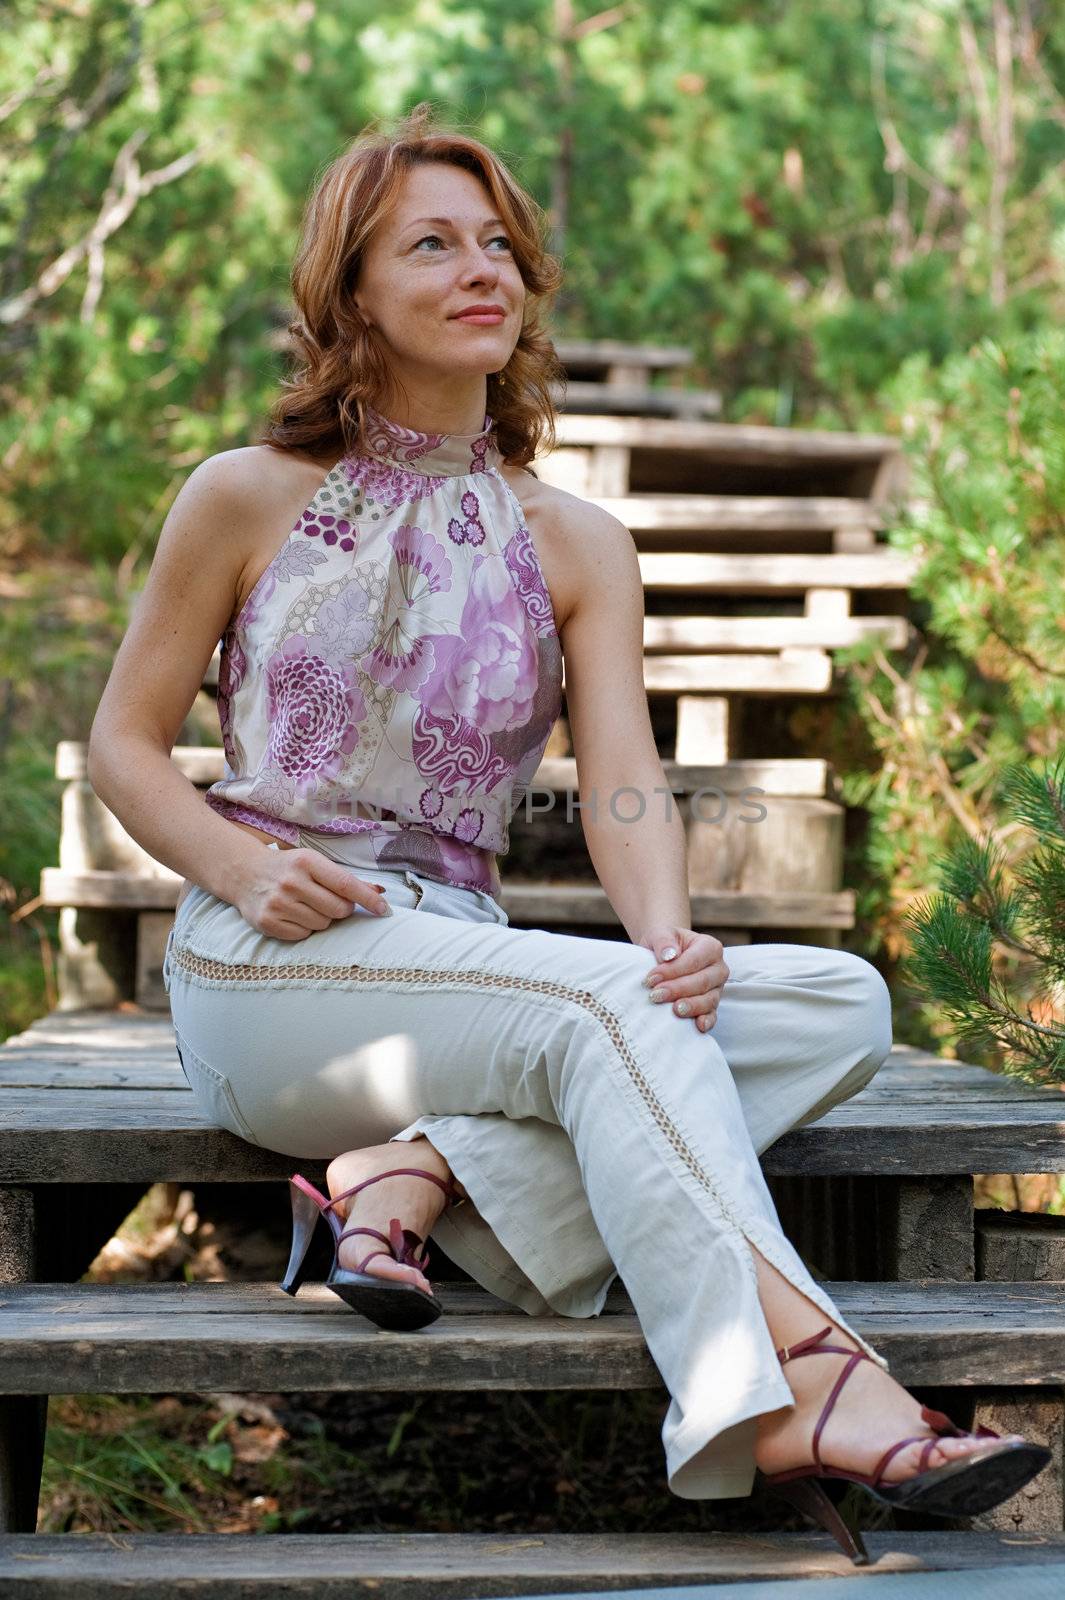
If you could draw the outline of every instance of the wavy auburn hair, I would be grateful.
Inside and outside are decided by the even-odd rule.
[[[510,232],[514,259],[526,288],[523,327],[503,373],[487,375],[486,410],[495,422],[495,440],[506,462],[521,466],[555,445],[555,408],[549,385],[565,382],[565,371],[539,318],[545,301],[562,285],[562,266],[546,247],[547,218],[538,203],[517,183],[499,157],[480,141],[461,133],[431,127],[432,105],[422,101],[388,134],[374,120],[327,169],[306,205],[300,242],[291,272],[291,287],[299,318],[287,326],[298,354],[296,372],[284,380],[259,442],[290,450],[353,453],[364,428],[366,402],[375,407],[391,386],[388,362],[374,331],[365,324],[353,301],[367,242],[395,199],[406,173],[415,165],[439,161],[463,168],[480,179]]]

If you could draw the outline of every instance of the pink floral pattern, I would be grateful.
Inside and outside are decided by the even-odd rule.
[[[509,848],[508,819],[534,775],[561,705],[561,647],[543,574],[517,499],[503,477],[491,417],[477,435],[420,434],[370,410],[358,451],[334,466],[223,635],[218,700],[226,775],[205,793],[212,809],[294,843],[305,833],[361,835],[382,866],[401,866],[454,885],[499,893],[498,857]]]
[[[270,720],[267,760],[293,779],[298,792],[314,791],[335,778],[358,741],[358,726],[366,718],[366,707],[351,661],[330,662],[309,648],[309,640],[295,633],[267,660],[267,707]]]

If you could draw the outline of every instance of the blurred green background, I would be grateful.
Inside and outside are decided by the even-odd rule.
[[[85,737],[172,497],[199,460],[254,439],[283,370],[288,271],[303,204],[317,176],[374,115],[391,119],[427,98],[442,121],[489,141],[547,210],[567,277],[551,323],[556,336],[680,342],[694,351],[688,383],[721,390],[724,421],[886,431],[903,437],[913,473],[912,508],[890,538],[925,557],[913,604],[925,642],[909,659],[854,649],[845,700],[795,715],[795,739],[836,763],[849,800],[868,817],[847,863],[860,917],[850,943],[890,972],[905,955],[904,909],[930,883],[935,855],[959,833],[997,830],[995,776],[1005,761],[1052,754],[1065,727],[1065,454],[1060,423],[1065,385],[1065,30],[1060,5],[975,0],[621,4],[603,9],[567,0],[495,0],[491,3],[230,0],[215,7],[172,0],[14,1],[0,33],[0,555],[0,1038],[50,1009],[56,913],[34,907],[41,867],[58,861],[59,785],[52,774],[56,742]],[[903,1037],[950,1047],[949,1029],[915,1000]]]

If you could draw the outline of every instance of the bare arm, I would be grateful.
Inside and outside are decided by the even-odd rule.
[[[196,468],[180,491],[164,523],[148,578],[116,658],[89,735],[88,778],[98,796],[151,856],[240,910],[245,920],[263,934],[287,940],[301,939],[362,908],[386,916],[391,910],[380,889],[314,848],[272,852],[261,838],[216,813],[169,758],[177,736],[196,695],[214,649],[234,613],[247,560],[266,543],[276,550],[307,502],[291,474],[279,475],[277,458],[265,447],[248,447],[213,456]]]
[[[144,590],[139,597],[92,724],[87,759],[88,778],[95,792],[131,835],[152,857],[232,904],[242,896],[265,845],[210,809],[199,790],[169,759],[175,740],[199,689],[216,645],[232,616],[248,548],[249,527],[263,489],[261,453],[252,449],[224,452],[201,463],[182,486],[165,520]]]
[[[646,929],[664,924],[691,925],[683,815],[671,794],[654,739],[643,676],[643,587],[635,547],[629,530],[613,514],[576,497],[566,497],[559,512],[566,524],[560,531],[576,570],[576,600],[562,630],[567,706],[577,768],[582,826],[594,868],[612,905],[633,943],[644,943]]]

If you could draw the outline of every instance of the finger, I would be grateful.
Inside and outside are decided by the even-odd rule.
[[[383,886],[363,879],[317,851],[310,849],[293,854],[293,863],[299,857],[300,863],[309,875],[310,882],[303,881],[298,885],[301,898],[314,910],[332,920],[351,916],[354,904],[377,914],[386,914],[390,911]]]
[[[338,920],[350,918],[357,912],[364,911],[377,915],[389,915],[391,911],[382,886],[365,884],[351,895],[341,898],[330,893],[326,895],[319,893],[314,886],[301,883],[292,888],[286,903],[289,913],[296,911],[315,930],[326,927]]]
[[[665,1003],[702,994],[709,990],[720,990],[728,979],[729,971],[723,962],[715,962],[690,975],[667,981],[663,981],[655,985],[651,992],[651,998],[659,1003]]]
[[[678,1002],[673,1011],[684,1020],[690,1020],[701,1031],[708,1031],[716,1021],[718,1013],[718,994],[715,994],[688,1002]],[[691,1006],[690,1012],[685,1013],[678,1008],[686,1003]]]
[[[672,1009],[677,1016],[684,1017],[694,1017],[711,1012],[716,1012],[719,994],[718,989],[697,994],[690,997],[683,997],[673,1002]]]
[[[718,941],[708,936],[695,936],[683,951],[676,959],[667,963],[656,963],[645,976],[644,983],[649,987],[707,969],[720,959],[723,948]]]
[[[304,926],[289,919],[271,918],[263,930],[267,936],[284,940],[288,942],[296,942],[306,938],[311,930]]]

